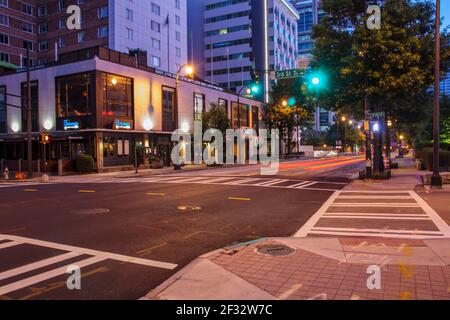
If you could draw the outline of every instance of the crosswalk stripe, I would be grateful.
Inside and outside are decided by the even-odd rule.
[[[409,196],[387,196],[389,195],[383,196],[372,196],[374,195],[366,196],[342,196],[342,195],[338,198],[341,199],[354,199],[363,200],[365,199],[370,200],[374,199],[374,200],[378,199],[382,199],[391,200],[389,199],[398,200],[412,200],[414,199]]]
[[[333,232],[325,231],[316,231],[312,230],[308,232],[308,234],[317,235],[323,235],[342,236],[346,236],[353,237],[358,236],[382,238],[388,238],[411,239],[416,239],[445,238],[445,236],[441,234],[440,235],[422,234],[413,233],[411,234],[405,234],[383,233],[379,233],[357,232],[351,232],[331,231]]]
[[[34,239],[10,235],[6,235],[0,234],[0,238],[4,237],[3,238],[33,245],[57,249],[64,251],[71,251],[88,255],[103,257],[109,259],[130,263],[141,265],[154,267],[172,270],[178,266],[175,264],[152,260],[139,258],[112,253],[95,250],[67,245]]]
[[[298,189],[302,189],[307,188],[313,185],[317,184],[317,182],[310,182],[302,186],[295,188]]]
[[[8,241],[10,242],[2,243],[0,245],[0,249],[3,249],[15,246],[22,244],[24,243],[20,241]]]
[[[360,236],[395,238],[428,239],[437,238],[450,237],[450,228],[436,212],[418,195],[413,191],[356,191],[336,191],[327,201],[294,236],[297,237],[305,237],[309,235]],[[371,228],[371,220],[386,220],[386,225],[390,225],[387,221],[396,221],[398,225],[401,221],[413,221],[427,223],[433,223],[436,231],[422,230],[427,229],[426,225],[414,230],[408,230],[406,222],[404,230],[401,226],[396,226],[395,229],[375,229]],[[349,228],[333,227],[334,221],[340,221],[351,220],[356,218],[365,224],[358,228]],[[327,221],[326,227],[317,227],[318,224],[321,219]],[[396,202],[395,200],[411,200],[409,202]],[[402,211],[396,213],[396,208],[402,208]],[[394,200],[393,202],[387,202],[387,200]],[[421,208],[419,213],[416,208]],[[367,202],[357,201],[359,200],[365,200]],[[374,202],[367,201],[372,199]]]
[[[95,256],[97,257],[93,257],[80,261],[76,262],[72,264],[61,267],[21,280],[12,283],[4,286],[0,287],[0,295],[4,295],[14,291],[16,291],[34,284],[39,283],[44,281],[61,275],[66,273],[69,265],[74,265],[80,268],[85,267],[105,260],[108,258],[102,257]]]
[[[199,183],[204,184],[210,184],[223,182],[229,180],[233,179],[229,177],[222,177],[220,178],[207,178],[204,180],[199,182]]]
[[[431,221],[431,218],[427,217],[413,217],[393,216],[369,216],[363,215],[359,216],[355,215],[325,215],[321,218],[334,219],[356,219],[377,220],[422,220]]]
[[[78,256],[82,255],[81,253],[69,252],[64,254],[53,257],[32,263],[3,272],[0,273],[0,280],[8,278],[21,274],[34,270],[62,261]]]
[[[401,207],[402,208],[418,208],[422,207],[419,204],[415,203],[363,203],[345,202],[341,202],[339,203],[335,203],[331,204],[331,207],[382,207],[384,208],[388,207],[397,208]]]
[[[308,184],[312,183],[308,181],[303,181],[303,182],[288,186],[288,188],[295,188]]]
[[[232,185],[236,185],[247,184],[254,181],[258,181],[261,179],[257,178],[249,178],[245,179],[242,179],[235,181],[224,183],[227,184]]]
[[[368,228],[368,229],[346,228],[341,228],[321,227],[316,227],[312,229],[312,231],[317,232],[323,231],[327,231],[334,232],[332,231],[343,232],[347,232],[352,233],[350,232],[360,233],[364,232],[373,233],[386,234],[384,233],[397,234],[405,234],[424,235],[422,234],[429,235],[439,235],[443,236],[443,235],[440,231],[406,230],[384,229],[372,229]]]
[[[383,213],[366,213],[348,212],[328,212],[323,215],[340,215],[349,216],[353,215],[358,216],[385,216],[387,217],[392,216],[411,217],[420,217],[418,218],[425,217],[429,217],[425,214],[403,214]]]
[[[257,186],[270,186],[278,184],[289,180],[283,179],[276,179],[274,180],[267,181],[260,183],[254,185]]]

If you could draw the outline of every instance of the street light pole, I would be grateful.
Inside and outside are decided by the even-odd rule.
[[[28,177],[30,180],[33,176],[32,153],[32,122],[31,115],[32,117],[31,107],[32,109],[31,100],[31,92],[30,69],[30,52],[29,43],[27,43],[27,52],[26,50],[27,58],[27,96],[26,100],[27,122],[27,147]]]
[[[439,155],[440,147],[440,112],[439,108],[440,98],[440,0],[436,0],[436,22],[435,45],[435,64],[434,101],[434,130],[433,134],[434,142],[433,170],[433,174],[431,178],[431,186],[435,188],[442,188],[442,178],[440,175],[440,153]]]
[[[179,126],[178,119],[179,99],[178,90],[179,92],[179,80],[181,72],[184,68],[187,68],[186,72],[189,76],[193,74],[193,68],[189,64],[185,64],[181,66],[180,67],[176,73],[175,88],[175,101],[174,120],[176,128],[177,130]],[[174,169],[178,171],[179,170],[181,170],[181,166],[179,165],[175,165]]]

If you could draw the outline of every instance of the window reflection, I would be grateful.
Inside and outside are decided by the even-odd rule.
[[[104,93],[103,115],[110,116],[132,117],[132,79],[124,77],[108,74],[103,74],[103,95]]]
[[[95,88],[92,73],[81,73],[83,74],[72,75],[56,79],[56,84],[57,98],[56,100],[58,117],[88,116],[92,115],[93,105],[95,98]]]

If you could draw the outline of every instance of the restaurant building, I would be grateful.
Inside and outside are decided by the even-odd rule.
[[[62,54],[58,61],[31,69],[31,94],[33,145],[33,166],[37,169],[39,163],[36,159],[45,159],[49,160],[48,171],[58,171],[57,160],[62,159],[65,172],[74,170],[74,160],[81,154],[90,154],[95,158],[97,171],[102,172],[127,168],[131,165],[135,145],[143,145],[148,153],[162,158],[166,165],[170,165],[171,135],[175,129],[193,130],[194,119],[200,119],[203,114],[213,103],[223,107],[228,114],[232,128],[259,128],[262,117],[262,102],[240,96],[239,106],[237,95],[210,84],[181,77],[179,82],[177,103],[176,75],[148,67],[145,59],[100,47],[95,47]],[[26,143],[26,114],[24,110],[13,106],[24,106],[27,89],[25,69],[0,73],[0,158],[12,170],[26,167],[27,152]],[[37,140],[41,132],[51,133],[53,142],[44,148]]]

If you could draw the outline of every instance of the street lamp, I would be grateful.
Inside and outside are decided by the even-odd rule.
[[[175,103],[176,109],[174,115],[175,113],[175,122],[177,129],[178,127],[178,107],[179,103],[178,100],[179,80],[182,70],[185,69],[185,74],[189,76],[192,76],[194,72],[194,70],[192,66],[188,64],[183,64],[185,65],[180,66],[176,74],[175,97]]]

